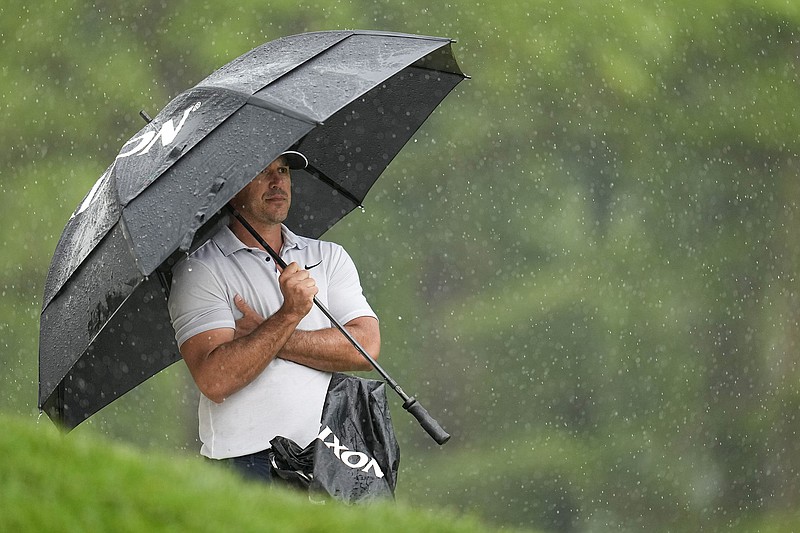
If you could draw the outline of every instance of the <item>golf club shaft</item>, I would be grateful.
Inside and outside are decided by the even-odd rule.
[[[384,380],[400,397],[403,401],[403,408],[413,415],[427,432],[440,446],[449,440],[450,436],[416,399],[407,395],[402,389],[376,361],[315,296],[313,302],[352,345],[370,364],[381,376]],[[233,207],[228,204],[228,208],[232,214],[242,225],[261,245],[281,269],[285,269],[288,265],[280,256],[242,216]]]

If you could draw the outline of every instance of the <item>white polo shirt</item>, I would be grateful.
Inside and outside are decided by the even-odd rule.
[[[268,448],[270,440],[276,436],[288,437],[304,448],[319,434],[319,425],[330,374],[288,361],[276,357],[255,380],[220,404],[216,404],[201,394],[198,411],[201,454],[210,458],[219,459],[249,454]],[[189,257],[174,267],[169,309],[178,344],[204,331],[221,328],[235,328],[235,320],[242,316],[232,301],[237,293],[262,316],[267,317],[275,313],[283,303],[275,262],[262,250],[245,246],[229,228],[225,227]],[[313,276],[319,290],[317,297],[341,324],[362,316],[377,317],[363,295],[355,265],[342,247],[333,243],[296,236],[284,226],[282,230],[284,242],[280,255],[287,263],[296,262]],[[299,324],[298,329],[313,330],[333,327],[327,317],[315,306]]]

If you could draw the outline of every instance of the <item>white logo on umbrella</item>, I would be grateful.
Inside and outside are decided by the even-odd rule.
[[[146,154],[159,138],[161,138],[162,147],[166,147],[174,141],[178,133],[185,123],[190,113],[196,110],[201,106],[201,102],[198,102],[185,110],[181,119],[177,126],[174,125],[172,119],[166,120],[157,134],[154,130],[147,131],[139,137],[131,139],[126,145],[134,141],[139,140],[139,144],[131,150],[126,152],[121,152],[116,159],[136,155]]]
[[[197,102],[193,105],[185,110],[177,126],[174,125],[172,117],[165,121],[158,132],[154,130],[147,131],[139,137],[135,137],[127,142],[125,146],[135,141],[139,141],[137,145],[132,150],[120,152],[112,165],[95,183],[89,193],[72,216],[76,216],[84,212],[92,203],[101,187],[110,174],[117,160],[124,157],[146,154],[160,137],[163,148],[166,147],[173,142],[184,125],[190,113],[197,110],[201,106],[201,102]]]

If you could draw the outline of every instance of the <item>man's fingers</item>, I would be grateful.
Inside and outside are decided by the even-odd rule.
[[[282,275],[285,274],[291,275],[301,270],[299,265],[297,262],[293,262],[289,264],[288,264],[285,269],[283,269]]]
[[[239,294],[234,296],[234,304],[242,313],[242,317],[235,321],[235,331],[234,338],[237,338],[248,335],[260,325],[263,321],[263,317],[244,300]]]
[[[237,294],[234,298],[234,303],[237,308],[245,315],[249,313],[254,311],[241,296]]]
[[[297,263],[293,262],[284,270],[280,277],[281,281],[281,284],[287,287],[309,288],[316,285],[315,280],[307,270],[301,269]]]
[[[286,267],[280,276],[280,285],[281,291],[284,297],[284,307],[294,313],[301,317],[307,315],[313,304],[313,299],[318,292],[315,280],[307,270],[303,269],[294,261]]]
[[[260,314],[252,307],[245,301],[243,297],[237,294],[234,298],[234,303],[235,305],[243,315],[243,317],[256,317],[260,319],[262,318]]]
[[[316,282],[305,269],[297,272],[287,279],[287,284],[300,288],[310,288],[316,286]]]

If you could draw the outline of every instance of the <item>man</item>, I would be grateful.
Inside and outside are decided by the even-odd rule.
[[[291,204],[291,170],[306,168],[307,158],[298,152],[284,152],[233,198],[231,204],[289,265],[281,272],[255,238],[235,219],[174,269],[169,308],[181,354],[202,394],[198,408],[201,454],[212,459],[226,459],[245,474],[269,481],[268,449],[271,438],[284,435],[304,448],[318,435],[321,413],[331,375],[335,371],[368,370],[370,365],[312,303],[315,295],[373,357],[379,355],[380,337],[377,317],[364,298],[355,266],[345,251],[337,244],[295,236],[284,224]]]

